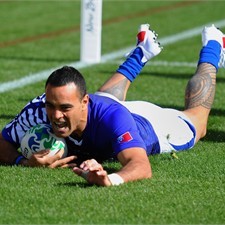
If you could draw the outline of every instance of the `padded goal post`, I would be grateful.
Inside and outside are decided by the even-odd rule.
[[[102,0],[81,0],[81,47],[80,58],[82,62],[89,63],[97,63],[101,61],[101,44],[102,22]]]

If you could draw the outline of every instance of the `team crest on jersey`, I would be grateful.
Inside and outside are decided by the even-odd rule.
[[[117,138],[118,143],[123,143],[128,142],[132,140],[133,140],[133,138],[130,133],[131,132],[127,132],[123,134]]]

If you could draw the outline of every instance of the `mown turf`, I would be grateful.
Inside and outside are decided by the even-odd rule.
[[[225,156],[225,105],[224,94],[225,72],[221,69],[218,74],[216,95],[215,100],[209,121],[208,132],[207,136],[190,151],[177,153],[178,159],[172,157],[168,154],[153,156],[149,157],[153,171],[153,179],[129,183],[116,187],[105,188],[87,185],[85,181],[74,175],[70,169],[47,169],[0,166],[0,224],[225,224],[225,168],[224,164]],[[1,23],[0,42],[0,83],[18,79],[30,74],[79,60],[80,50],[80,1],[1,1],[0,6]],[[106,0],[103,4],[102,54],[109,53],[129,46],[134,45],[138,24],[147,22],[151,23],[152,28],[157,30],[160,38],[166,37],[193,28],[224,19],[224,11],[225,3],[220,1],[111,1]],[[184,90],[187,82],[196,69],[188,66],[174,66],[170,64],[157,66],[151,64],[143,69],[142,73],[133,83],[127,96],[129,100],[141,99],[151,101],[166,107],[174,107],[182,110],[184,103]],[[0,127],[3,128],[28,101],[44,91],[44,80],[31,85],[6,92],[0,94]],[[177,62],[196,63],[201,45],[201,35],[165,46],[163,52],[152,61],[156,62],[163,61],[169,63]],[[119,64],[118,60],[111,62],[81,69],[87,81],[87,85],[90,92],[94,92],[116,69]],[[105,167],[112,171],[121,167],[118,163],[104,163]],[[224,27],[220,29],[225,31]]]

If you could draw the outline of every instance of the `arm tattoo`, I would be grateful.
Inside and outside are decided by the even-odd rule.
[[[202,106],[208,109],[211,109],[214,99],[215,94],[216,78],[216,68],[208,64],[204,63],[199,66],[196,73],[191,79],[188,83],[186,90],[185,97],[185,109],[194,108],[192,107]]]
[[[126,79],[122,80],[106,89],[104,89],[104,92],[108,93],[115,96],[117,98],[121,101],[125,100],[125,98],[127,90],[128,81],[129,80]]]

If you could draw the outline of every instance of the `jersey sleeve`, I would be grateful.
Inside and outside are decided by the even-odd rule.
[[[111,136],[112,147],[115,154],[117,155],[117,154],[125,149],[129,148],[138,147],[142,148],[146,150],[146,147],[144,142],[140,135],[135,121],[132,115],[126,108],[120,107],[116,109],[110,109],[110,112],[105,119],[107,124],[107,129],[109,132]]]
[[[17,147],[21,146],[20,145],[21,140],[27,130],[28,130],[32,127],[38,124],[47,123],[49,123],[46,112],[45,107],[45,95],[44,94],[40,96],[39,96],[28,103],[16,117],[9,123],[3,128],[2,133],[3,138],[11,143]]]

